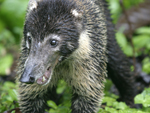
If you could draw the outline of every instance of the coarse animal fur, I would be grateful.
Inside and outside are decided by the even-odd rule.
[[[24,37],[22,41],[22,45],[21,54],[20,60],[18,68],[18,76],[17,80],[19,83],[19,103],[22,113],[44,113],[45,108],[46,104],[46,97],[51,95],[51,89],[57,85],[58,80],[63,79],[72,87],[73,95],[71,108],[73,113],[96,113],[100,106],[103,95],[104,82],[107,75],[107,68],[108,70],[108,74],[116,84],[120,92],[121,98],[125,101],[132,101],[133,97],[135,96],[134,87],[130,71],[129,70],[128,62],[125,56],[117,44],[114,35],[114,28],[111,22],[110,15],[106,4],[104,0],[30,0],[29,2],[24,29]]]

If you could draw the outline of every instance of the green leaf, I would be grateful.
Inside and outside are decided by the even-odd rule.
[[[123,48],[124,53],[128,56],[133,56],[133,47],[132,49],[131,45],[128,45]]]
[[[115,105],[116,109],[120,109],[123,110],[128,108],[128,106],[123,102],[119,102],[117,105],[116,107]]]
[[[10,73],[10,68],[13,62],[13,58],[12,55],[6,55],[5,57],[1,57],[0,60],[0,73],[1,75],[5,75]]]
[[[131,46],[128,42],[126,38],[123,33],[119,32],[117,32],[116,35],[116,39],[118,43],[123,51],[127,56],[133,56],[133,50]]]
[[[123,33],[117,32],[116,35],[116,39],[119,45],[123,48],[125,48],[127,46],[127,42],[128,43],[126,38]]]
[[[70,113],[70,108],[69,107],[65,107],[65,106],[60,105],[55,109],[51,109],[50,108],[49,113]]]
[[[14,90],[15,89],[10,89],[8,92],[9,96],[11,97],[13,101],[16,100],[17,102],[17,96]]]
[[[57,112],[58,113],[70,113],[70,108],[68,107],[63,106],[59,106]]]
[[[150,27],[140,27],[142,28],[138,28],[135,32],[138,34],[150,34]]]
[[[110,113],[110,112],[103,110],[105,109],[99,108],[101,109],[97,112],[100,113]]]
[[[62,80],[59,81],[56,91],[58,95],[59,94],[63,93],[66,87],[66,83]]]
[[[105,107],[105,110],[111,113],[118,113],[118,111],[116,109],[108,107]]]
[[[3,89],[8,90],[12,88],[15,88],[16,86],[16,84],[12,82],[7,81],[7,82],[4,83],[3,88]]]
[[[111,103],[117,101],[113,98],[109,97],[105,97],[102,99],[102,103],[110,102]]]
[[[107,106],[113,106],[114,102],[116,102],[116,99],[109,97],[105,97],[102,99],[102,103],[107,103]]]
[[[141,35],[135,36],[133,38],[133,42],[136,49],[139,49],[145,47],[150,44],[150,36],[145,34]]]
[[[144,60],[142,62],[143,65],[142,68],[143,71],[148,74],[150,73],[150,58],[148,57],[144,58]]]
[[[58,105],[57,107],[56,103],[50,100],[48,101],[47,102],[48,106],[54,108],[52,109],[57,109]]]
[[[134,99],[135,103],[138,104],[143,104],[144,107],[150,107],[150,88],[146,88],[148,89],[145,89],[142,93],[137,95]]]

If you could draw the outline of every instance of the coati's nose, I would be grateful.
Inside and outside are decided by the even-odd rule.
[[[33,84],[35,81],[35,77],[31,75],[26,75],[28,76],[21,76],[20,81],[20,82],[29,84]]]

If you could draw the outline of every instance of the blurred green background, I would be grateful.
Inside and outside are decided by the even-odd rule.
[[[26,7],[27,9],[28,0],[0,0],[0,76],[9,75],[10,75],[12,71],[14,71],[15,68],[13,67],[11,67],[13,64],[13,62],[16,62],[18,57],[18,52],[20,47],[20,43],[22,35],[23,28],[25,15]],[[14,65],[15,66],[15,63]]]

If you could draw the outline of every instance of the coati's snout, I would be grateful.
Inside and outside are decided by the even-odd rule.
[[[42,85],[48,83],[50,80],[52,75],[51,71],[52,73],[52,69],[53,68],[49,67],[45,70],[45,66],[41,64],[29,65],[30,64],[26,65],[26,67],[23,73],[20,78],[20,82],[30,84],[32,84],[36,82],[37,84]]]
[[[24,83],[31,84],[35,82],[35,77],[31,74],[27,73],[30,71],[26,69],[25,70],[22,75],[20,79],[20,82]]]

